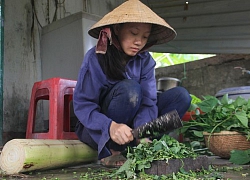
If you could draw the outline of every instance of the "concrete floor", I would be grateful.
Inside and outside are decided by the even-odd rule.
[[[86,174],[89,173],[94,170],[100,172],[114,171],[117,169],[111,168],[106,168],[101,165],[97,163],[88,163],[90,164],[85,164],[71,167],[54,169],[43,171],[38,171],[22,174],[5,177],[0,178],[2,180],[27,179],[32,180],[67,180],[76,179],[81,180],[85,179],[87,180]],[[240,166],[234,165],[227,160],[214,156],[210,156],[209,159],[210,164],[215,165],[213,166],[219,168],[226,167],[230,169],[226,172],[220,172],[225,177],[222,179],[239,180],[250,180],[250,165],[246,165]],[[102,179],[100,176],[96,179]]]
[[[215,166],[213,167],[227,167],[232,170],[230,170],[227,172],[221,173],[224,175],[224,179],[228,178],[234,180],[250,180],[250,165],[235,165],[230,162],[229,161],[225,159],[221,159],[220,157],[214,156],[213,158],[213,156],[209,158],[211,164]]]

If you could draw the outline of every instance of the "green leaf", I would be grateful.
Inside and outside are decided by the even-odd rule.
[[[161,149],[162,149],[162,144],[160,143],[156,143],[154,146],[154,150],[157,151]]]
[[[243,126],[248,127],[248,119],[246,115],[246,112],[236,112],[235,116],[239,119]]]
[[[237,106],[241,106],[247,104],[247,100],[243,98],[240,96],[238,96],[235,101],[235,103]]]
[[[199,147],[201,146],[201,143],[198,141],[192,141],[190,144],[192,148]]]
[[[212,97],[210,97],[207,99],[206,99],[199,103],[197,103],[197,105],[201,110],[203,112],[208,113],[206,112],[211,112],[215,107],[218,103],[218,99],[215,99],[217,98],[210,96]]]
[[[181,147],[174,147],[170,148],[172,152],[176,154],[180,151]]]
[[[203,137],[203,132],[199,131],[193,130],[194,135],[198,137]]]
[[[188,174],[188,172],[182,167],[181,166],[180,171],[182,174]]]
[[[189,127],[186,127],[184,126],[178,130],[180,131],[178,132],[183,133],[187,131]],[[183,124],[185,125],[187,122],[184,121]]]
[[[151,167],[151,163],[149,162],[145,164],[139,164],[138,167],[139,172],[140,171],[144,169],[145,168],[150,168]]]
[[[250,99],[248,99],[247,104],[247,108],[250,109]]]
[[[172,175],[173,180],[178,180],[174,172],[173,173],[173,177]]]
[[[117,170],[115,174],[119,174],[119,173],[127,171],[133,162],[133,160],[131,159],[127,159],[123,165]]]
[[[222,104],[229,104],[228,94],[225,94],[220,101]]]
[[[246,164],[250,162],[250,150],[232,150],[230,154],[230,157],[229,161],[235,164],[241,165]]]

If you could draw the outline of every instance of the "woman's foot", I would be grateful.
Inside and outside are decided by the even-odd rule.
[[[108,157],[101,159],[101,163],[103,166],[110,167],[119,167],[123,165],[125,163],[126,159],[121,153],[122,152],[116,151],[111,150],[112,155]]]

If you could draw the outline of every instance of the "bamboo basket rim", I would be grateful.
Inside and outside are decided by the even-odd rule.
[[[222,131],[218,133],[213,133],[203,132],[204,137],[205,136],[209,136],[209,135],[213,136],[228,135],[245,135],[242,133],[240,133],[236,131]]]

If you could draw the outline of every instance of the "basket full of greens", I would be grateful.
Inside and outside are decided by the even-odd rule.
[[[250,122],[250,99],[246,99],[239,96],[235,99],[230,99],[226,93],[221,99],[219,99],[213,96],[203,96],[204,100],[203,100],[192,107],[196,112],[195,119],[183,123],[183,127],[179,130],[184,136],[192,141],[205,141],[207,147],[213,152],[213,149],[223,150],[222,144],[223,146],[228,148],[228,152],[226,156],[221,155],[225,158],[229,158],[229,154],[231,150],[239,149],[241,150],[250,149],[250,128],[249,130]],[[243,140],[239,143],[238,140],[233,140],[237,136],[243,136]],[[203,112],[197,111],[199,109]],[[230,139],[232,141],[225,141]],[[231,147],[232,144],[236,144],[235,145]],[[220,156],[217,152],[215,154]]]

